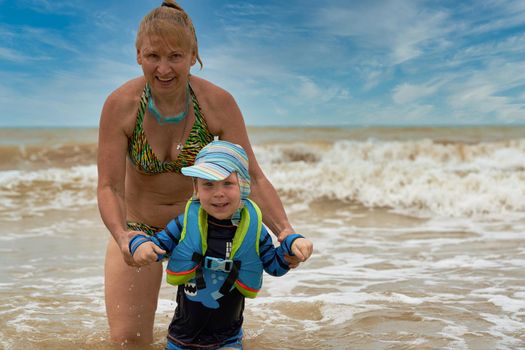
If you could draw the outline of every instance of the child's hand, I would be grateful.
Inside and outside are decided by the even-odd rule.
[[[137,267],[141,266],[134,261],[134,260],[129,249],[129,243],[132,238],[137,235],[144,235],[146,234],[141,231],[127,231],[127,233],[123,235],[121,235],[119,240],[118,241],[124,261],[130,266]]]
[[[313,250],[313,243],[309,240],[305,238],[297,238],[293,243],[291,249],[293,253],[297,259],[302,262],[306,261],[311,255]]]
[[[145,242],[140,245],[135,251],[133,255],[133,260],[140,266],[148,265],[153,262],[156,262],[158,258],[158,254],[164,255],[166,252],[152,242]]]

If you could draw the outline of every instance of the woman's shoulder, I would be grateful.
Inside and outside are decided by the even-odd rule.
[[[107,98],[105,103],[113,108],[116,108],[120,110],[125,110],[128,108],[132,108],[138,105],[143,90],[145,85],[145,79],[142,77],[138,77],[127,82],[122,85],[113,91]]]
[[[192,75],[190,80],[192,88],[197,96],[199,100],[209,105],[214,106],[228,101],[233,100],[233,96],[229,92],[223,88],[205,79],[198,77]]]
[[[236,103],[233,97],[228,91],[209,81],[198,77],[192,76],[190,82],[198,100],[209,130],[212,134],[221,136],[223,134],[225,125],[235,124],[234,116],[239,113]]]
[[[107,98],[104,104],[103,113],[103,118],[109,118],[112,120],[118,120],[126,124],[134,124],[134,119],[138,109],[142,92],[145,85],[145,80],[142,76],[125,83],[113,91]]]

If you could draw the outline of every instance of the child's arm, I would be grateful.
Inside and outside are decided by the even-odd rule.
[[[152,242],[151,237],[147,237],[142,235],[137,235],[132,238],[130,242],[130,252],[135,262],[140,266],[148,265],[153,262],[160,261],[159,257],[164,256],[165,252],[158,246]]]
[[[169,222],[167,226],[161,231],[151,236],[137,235],[131,238],[129,245],[130,252],[134,260],[140,265],[146,265],[152,262],[161,261],[167,254],[169,256],[178,243],[180,239],[182,228],[183,215],[180,216]]]
[[[177,217],[169,222],[163,230],[151,236],[151,241],[161,248],[166,251],[166,255],[170,255],[173,250],[177,245],[180,239],[183,227],[184,215],[182,214]],[[165,256],[160,257],[159,255],[159,261]]]
[[[260,257],[265,271],[271,275],[276,276],[281,276],[288,272],[289,268],[288,262],[284,258],[284,254],[293,256],[293,255],[297,254],[298,258],[304,261],[309,258],[312,252],[312,243],[299,234],[291,234],[285,238],[279,247],[275,248],[273,244],[272,240],[265,227],[263,225],[262,229],[259,247]]]

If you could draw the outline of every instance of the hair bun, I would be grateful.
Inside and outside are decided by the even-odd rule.
[[[163,1],[161,5],[161,7],[164,6],[164,7],[168,7],[178,10],[180,10],[180,8],[174,3],[166,1]]]

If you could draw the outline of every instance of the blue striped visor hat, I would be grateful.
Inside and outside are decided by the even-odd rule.
[[[184,167],[180,170],[184,175],[213,181],[220,181],[226,179],[232,172],[237,172],[240,188],[240,194],[242,206],[250,193],[250,178],[248,168],[248,158],[244,149],[239,145],[231,143],[226,141],[216,140],[203,147],[196,157],[194,166]],[[240,220],[240,216],[241,208],[233,214],[232,221],[236,226]]]

